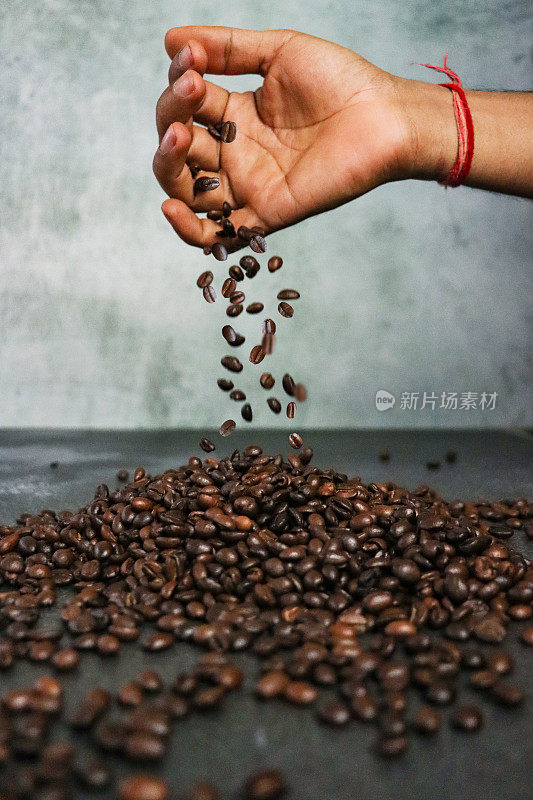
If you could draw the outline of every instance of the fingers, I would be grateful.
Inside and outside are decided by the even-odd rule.
[[[171,125],[162,139],[159,147],[155,154],[153,161],[153,171],[162,188],[169,194],[177,195],[186,199],[192,200],[194,193],[192,176],[186,162],[192,138],[191,133],[185,125],[179,122]]]
[[[215,232],[220,229],[220,224],[206,218],[202,219],[197,216],[186,203],[179,200],[169,199],[162,204],[163,213],[177,234],[188,244],[199,247],[210,246],[216,241],[222,242],[230,253],[244,246],[243,242],[237,239],[233,240],[220,239]],[[262,221],[253,210],[245,207],[232,213],[231,219],[236,229],[241,225],[249,227],[256,225],[263,226]]]
[[[159,99],[156,109],[156,124],[160,139],[172,123],[176,121],[182,122],[192,128],[193,119],[204,124],[219,122],[223,119],[229,95],[228,91],[214,84],[204,80],[199,74],[192,70],[188,70],[171,86],[166,89]]]
[[[207,58],[205,72],[216,74],[240,74],[253,73],[265,75],[276,52],[282,45],[296,34],[292,31],[283,30],[271,31],[253,31],[227,27],[200,27],[190,26],[175,28],[168,31],[165,38],[165,45],[168,55],[173,58],[182,51],[178,58],[185,61],[190,57],[195,58],[196,52],[192,53],[191,40],[204,48]],[[187,47],[191,50],[190,56]]]
[[[193,69],[198,73],[203,76],[206,71],[207,65],[207,54],[203,46],[192,38],[175,56],[172,60],[169,69],[169,85],[173,84],[180,76],[189,69]]]

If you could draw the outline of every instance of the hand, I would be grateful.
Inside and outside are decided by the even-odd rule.
[[[161,144],[154,158],[154,173],[170,198],[163,203],[163,212],[180,237],[192,245],[205,246],[217,240],[218,223],[197,217],[197,213],[220,209],[224,200],[235,210],[231,217],[234,227],[259,225],[269,233],[351,200],[385,182],[408,176],[413,142],[411,121],[401,101],[403,81],[377,68],[348,49],[308,35],[286,30],[259,32],[217,27],[187,27],[171,29],[166,36],[166,49],[171,59],[168,87],[157,102],[157,126]],[[263,84],[254,92],[232,93],[202,78],[205,72],[230,75],[252,73],[263,75]],[[233,143],[221,144],[203,126],[231,119],[237,126],[237,138]],[[190,165],[200,165],[202,173],[220,178],[220,186],[212,191],[194,194]]]

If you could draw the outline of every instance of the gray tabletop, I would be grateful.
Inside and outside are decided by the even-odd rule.
[[[429,800],[513,800],[530,796],[531,738],[529,703],[516,712],[485,705],[486,724],[479,734],[458,734],[444,725],[440,737],[430,742],[412,736],[409,754],[400,761],[384,763],[371,752],[375,730],[357,722],[342,730],[323,729],[315,720],[312,710],[291,708],[276,702],[261,704],[249,693],[258,669],[253,657],[243,654],[234,659],[245,667],[245,688],[234,694],[219,712],[188,718],[175,726],[168,752],[161,766],[149,770],[166,776],[177,798],[198,778],[210,780],[221,788],[224,797],[237,798],[244,777],[263,766],[281,769],[289,780],[292,800],[364,800],[422,798]],[[316,465],[360,475],[365,482],[391,480],[411,488],[426,482],[448,499],[502,499],[532,496],[532,438],[520,433],[477,431],[308,431],[303,438],[314,447]],[[142,465],[152,473],[184,463],[191,454],[199,454],[197,431],[109,432],[14,431],[0,431],[0,522],[13,522],[20,511],[75,508],[88,502],[97,483],[116,485],[116,470]],[[105,659],[87,653],[77,673],[65,677],[68,708],[86,688],[98,684],[114,689],[133,677],[138,670],[151,665],[169,679],[195,663],[200,653],[185,643],[161,654],[147,654],[134,645],[125,645],[119,657]],[[267,451],[288,453],[286,432],[261,431],[235,434],[220,447],[224,454],[254,441]],[[515,679],[530,693],[533,686],[530,653],[517,640],[521,625],[513,624],[505,644],[516,660]],[[23,685],[49,669],[24,663],[1,676],[2,690]],[[531,557],[523,532],[518,532],[513,541],[516,546]],[[443,456],[449,448],[457,451],[457,463],[447,465]],[[384,446],[390,450],[391,460],[384,465],[377,457]],[[427,460],[441,460],[442,466],[438,471],[427,471]],[[118,776],[133,770],[112,759]],[[102,800],[115,794],[100,793]],[[463,697],[473,699],[467,688]]]

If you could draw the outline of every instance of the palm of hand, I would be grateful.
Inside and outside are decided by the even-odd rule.
[[[391,177],[401,125],[391,112],[392,89],[385,73],[344,48],[296,33],[278,51],[270,64],[262,86],[254,93],[231,93],[224,117],[237,121],[238,145],[223,146],[221,150],[221,168],[226,174],[235,204],[253,209],[266,229],[270,231],[292,224],[306,217],[334,207],[373,188]]]

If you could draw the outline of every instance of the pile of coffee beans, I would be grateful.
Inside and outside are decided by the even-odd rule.
[[[0,670],[15,669],[19,660],[48,665],[55,674],[6,693],[0,703],[0,768],[10,778],[14,798],[39,797],[44,773],[57,785],[72,778],[97,789],[113,780],[104,758],[106,751],[147,762],[163,758],[172,725],[186,715],[214,708],[242,689],[242,672],[225,654],[249,650],[261,661],[254,691],[257,698],[299,706],[315,705],[319,722],[342,727],[356,720],[377,725],[376,752],[390,758],[406,752],[411,732],[434,736],[441,726],[443,711],[450,706],[449,724],[456,730],[471,732],[483,725],[483,700],[511,708],[521,705],[524,693],[511,678],[513,659],[501,646],[512,623],[525,621],[519,641],[532,646],[533,568],[509,541],[517,532],[533,538],[532,508],[526,500],[491,502],[446,502],[425,485],[411,492],[392,483],[371,483],[311,466],[312,450],[303,446],[299,454],[269,456],[255,444],[222,459],[192,457],[187,464],[152,477],[139,466],[132,481],[113,491],[100,484],[91,503],[77,512],[44,510],[39,514],[22,514],[14,525],[0,525]],[[96,686],[67,714],[71,729],[89,732],[96,751],[79,765],[71,742],[49,746],[49,733],[64,709],[61,673],[76,669],[88,650],[112,659],[132,643],[154,654],[177,646],[188,641],[208,651],[193,673],[176,675],[166,689],[159,674],[149,671],[133,677],[113,696]],[[461,700],[461,674],[480,696],[480,705]],[[52,609],[59,611],[56,623],[49,622]],[[124,710],[117,718],[113,705]]]
[[[209,247],[204,248],[204,254],[213,256],[218,261],[227,261],[228,252],[248,245],[255,254],[264,254],[267,249],[265,231],[259,227],[238,226],[237,230],[231,221],[232,207],[225,201],[220,210],[214,209],[207,213],[207,218],[220,223],[221,227],[215,234],[222,240]],[[228,303],[225,314],[232,318],[239,316],[245,308],[246,293],[238,284],[252,279],[260,272],[261,265],[255,256],[248,254],[241,257],[239,263],[229,267],[228,276],[221,279],[221,295]],[[247,360],[255,367],[273,353],[276,341],[276,323],[269,317],[262,322],[260,342],[252,346]],[[300,298],[300,293],[296,289],[287,288],[277,291],[278,313],[285,319],[293,318],[294,308],[290,303]],[[210,126],[208,130],[214,138],[225,143],[235,142],[237,131],[235,122],[227,122],[222,125]],[[215,303],[217,296],[213,284],[213,272],[207,269],[198,276],[197,285],[202,291],[204,299],[209,303]],[[219,178],[210,176],[198,176],[201,168],[192,166],[191,171],[195,180],[195,192],[208,192],[220,186]],[[245,343],[245,337],[228,324],[222,327],[222,336],[230,347],[239,347]],[[220,389],[230,393],[231,400],[244,403],[246,396],[240,389],[235,389],[233,381],[221,377],[217,382]],[[221,358],[221,365],[234,374],[242,372],[243,364],[236,356],[226,355]],[[292,385],[290,391],[283,382],[286,393],[301,403],[307,399],[306,388],[301,384],[296,385],[290,376],[284,376],[290,378]],[[271,256],[267,265],[270,273],[276,273],[284,264],[281,256]],[[236,422],[229,418],[220,427],[220,436],[228,436],[236,429]],[[251,314],[260,314],[265,306],[263,302],[255,300],[246,305],[246,313]],[[248,402],[241,407],[241,416],[247,422],[253,422],[253,406]],[[216,449],[214,442],[206,437],[201,437],[199,446],[208,454]],[[304,442],[299,434],[291,433],[288,439],[290,446],[299,450]],[[278,415],[281,410],[281,402],[276,398],[267,398],[267,407]],[[297,408],[295,401],[287,405],[287,418],[294,419]],[[268,389],[274,385],[274,377],[268,387],[261,376],[260,385]]]

